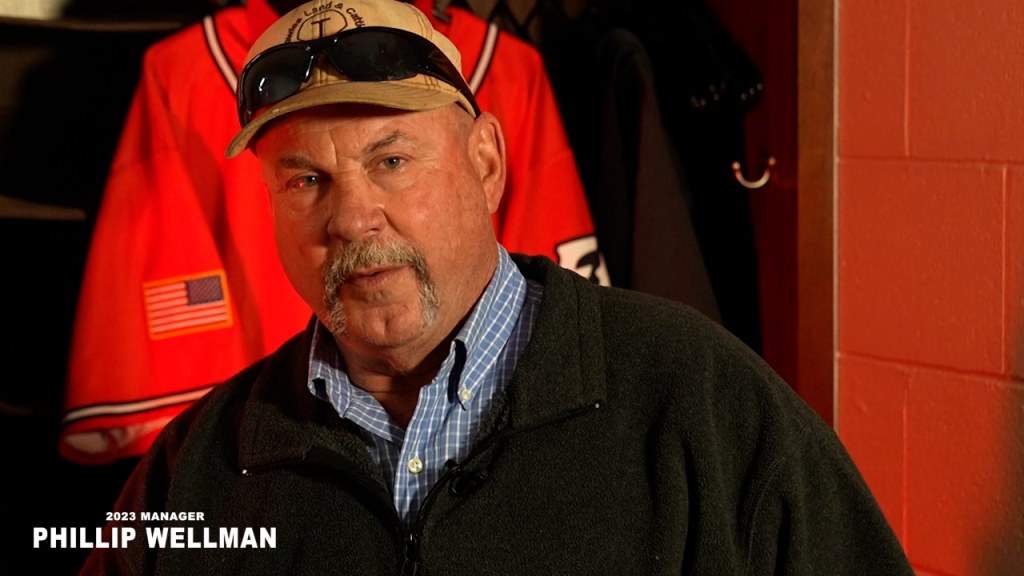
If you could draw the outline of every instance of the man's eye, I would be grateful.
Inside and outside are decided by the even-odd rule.
[[[319,178],[314,175],[306,175],[293,179],[289,187],[298,190],[305,190],[313,188],[320,182]]]
[[[387,169],[396,169],[402,164],[403,160],[398,157],[388,157],[382,161],[382,166]]]

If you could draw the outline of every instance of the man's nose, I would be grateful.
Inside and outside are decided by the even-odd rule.
[[[343,182],[336,182],[328,198],[331,214],[328,231],[331,235],[346,241],[357,241],[381,232],[386,225],[385,195],[370,183],[362,179],[350,179]]]

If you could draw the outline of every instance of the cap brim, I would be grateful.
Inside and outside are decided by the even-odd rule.
[[[261,128],[274,119],[299,110],[331,104],[348,103],[369,104],[403,110],[429,110],[458,102],[472,114],[472,109],[456,89],[447,84],[435,81],[425,84],[422,76],[407,80],[362,82],[344,81],[306,88],[276,105],[260,113],[236,135],[226,150],[226,156],[231,159],[245,150]]]

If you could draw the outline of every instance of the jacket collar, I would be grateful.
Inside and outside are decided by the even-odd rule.
[[[604,397],[605,385],[603,343],[596,287],[577,274],[563,269],[547,258],[515,255],[514,260],[527,279],[544,284],[544,292],[531,339],[520,359],[508,390],[508,400],[511,405],[510,424],[516,428],[527,428],[601,402]]]

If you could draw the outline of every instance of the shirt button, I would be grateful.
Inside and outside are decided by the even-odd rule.
[[[407,465],[409,472],[415,475],[420,473],[423,469],[423,462],[417,457],[413,457],[415,458],[410,459]]]
[[[459,396],[462,401],[467,402],[471,400],[474,394],[468,389],[464,388],[459,392]]]

